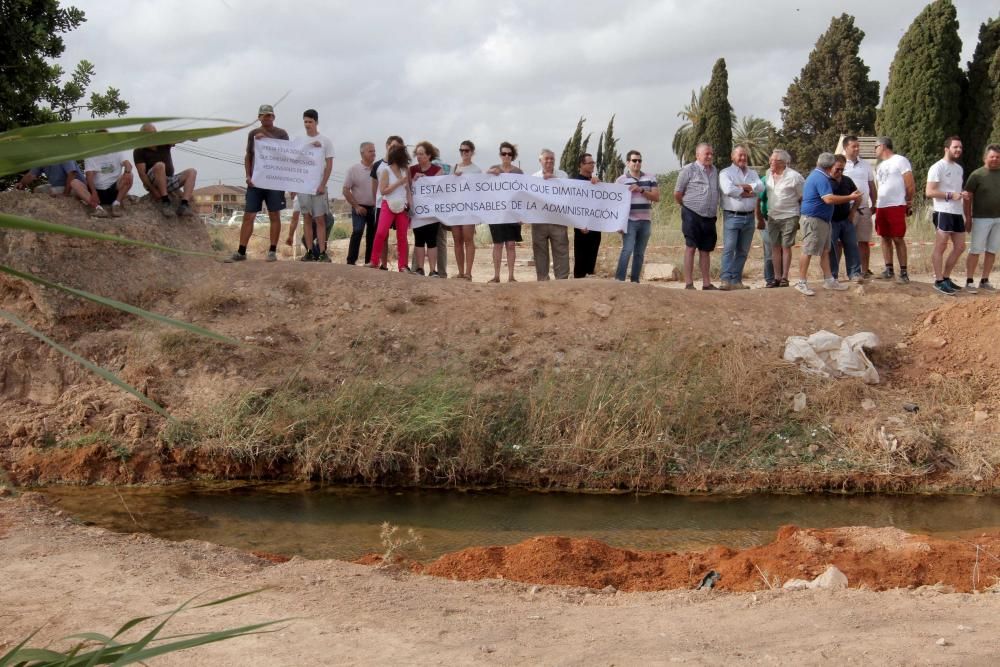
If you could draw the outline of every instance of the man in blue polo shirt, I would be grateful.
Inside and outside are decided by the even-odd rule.
[[[832,233],[831,222],[835,205],[852,203],[861,199],[861,193],[856,190],[848,195],[834,195],[831,173],[836,157],[830,153],[823,153],[818,156],[816,167],[806,180],[803,189],[800,224],[803,232],[799,279],[794,288],[805,296],[814,296],[815,292],[807,285],[807,277],[811,256],[819,256],[824,278],[824,289],[845,290],[849,288],[832,276],[829,257]]]

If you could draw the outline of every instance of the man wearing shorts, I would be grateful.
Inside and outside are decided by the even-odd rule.
[[[188,216],[192,215],[189,203],[193,194],[197,173],[195,169],[189,168],[175,174],[171,154],[172,144],[134,149],[133,159],[137,173],[144,186],[151,196],[158,200],[161,213],[168,218],[176,216]],[[175,212],[169,198],[169,193],[182,190],[181,201]],[[151,122],[141,126],[141,132],[157,132],[156,127]]]
[[[84,177],[81,173],[76,162],[71,159],[65,162],[29,169],[15,185],[15,189],[22,190],[27,188],[40,176],[44,174],[47,184],[35,187],[34,192],[41,194],[48,194],[54,197],[75,195],[84,205],[89,204],[90,194],[84,182]]]
[[[934,247],[932,253],[932,263],[935,277],[934,288],[941,293],[947,295],[953,295],[961,288],[950,280],[950,274],[964,251],[967,222],[964,213],[964,201],[968,196],[963,190],[963,169],[959,161],[963,151],[963,144],[956,135],[944,140],[944,157],[933,165],[928,172],[925,190],[925,195],[933,200],[933,220],[936,231]],[[952,244],[952,251],[945,260],[944,254],[950,240]]]
[[[313,261],[332,262],[327,253],[327,231],[326,221],[330,216],[327,188],[327,183],[331,174],[334,152],[332,140],[318,132],[318,111],[309,108],[303,114],[303,122],[306,133],[305,141],[323,150],[324,170],[320,183],[315,192],[305,192],[297,194],[304,225],[304,239],[307,250],[306,256]]]
[[[996,291],[988,280],[997,254],[1000,249],[1000,144],[990,144],[985,151],[984,165],[971,173],[964,188],[969,197],[963,202],[966,219],[971,221],[967,228],[971,233],[971,241],[967,265],[966,291],[976,293],[974,278],[979,256],[985,253],[982,275],[978,289],[990,292]]]
[[[811,256],[819,256],[824,277],[824,289],[845,290],[849,288],[833,277],[830,269],[831,223],[835,205],[854,203],[862,198],[858,190],[847,196],[835,195],[831,175],[835,162],[835,156],[830,153],[821,153],[817,160],[816,167],[804,182],[800,221],[803,232],[802,249],[799,270],[799,279],[795,286],[796,290],[806,296],[814,296],[815,292],[806,283]]]
[[[244,216],[240,232],[239,248],[231,257],[231,261],[246,261],[246,248],[253,233],[254,223],[257,213],[261,212],[263,205],[266,204],[270,223],[270,245],[265,260],[269,262],[277,261],[277,246],[280,236],[281,226],[280,213],[285,205],[285,193],[280,190],[257,188],[252,181],[254,162],[254,140],[269,138],[288,140],[289,136],[285,130],[274,126],[275,115],[272,105],[260,105],[258,114],[260,127],[249,131],[244,163],[245,167],[247,190]]]
[[[805,179],[796,170],[789,168],[790,156],[787,151],[779,148],[773,151],[769,161],[770,167],[763,178],[766,190],[767,204],[766,228],[772,249],[773,279],[766,287],[787,287],[792,257],[792,249],[795,244],[797,232],[799,228],[800,210]]]
[[[864,279],[870,278],[874,275],[870,270],[870,256],[871,242],[873,235],[873,220],[872,211],[877,199],[873,170],[867,160],[860,157],[860,142],[857,136],[849,135],[843,139],[843,147],[844,155],[847,159],[844,170],[844,175],[852,180],[857,188],[862,194],[862,198],[856,210],[854,221],[861,263],[862,275]]]
[[[118,217],[123,216],[121,203],[126,197],[133,183],[132,166],[125,153],[113,153],[85,158],[84,169],[87,187],[90,193],[88,204],[91,208],[91,214],[97,217]],[[109,210],[103,207],[109,206]]]
[[[876,156],[881,161],[876,168],[877,188],[877,203],[875,224],[876,233],[881,237],[885,268],[880,277],[886,280],[893,280],[893,249],[897,253],[900,267],[899,282],[909,283],[907,268],[907,250],[904,239],[906,231],[906,217],[912,215],[912,201],[915,191],[915,186],[911,165],[906,158],[894,152],[892,140],[888,137],[878,137],[875,148]]]
[[[719,187],[718,170],[713,166],[714,148],[708,143],[700,143],[696,148],[696,160],[680,170],[675,187],[674,199],[681,206],[682,230],[685,240],[684,270],[685,289],[693,289],[694,254],[698,253],[703,290],[717,290],[710,282],[710,254],[715,248],[717,241],[716,223],[721,195]]]

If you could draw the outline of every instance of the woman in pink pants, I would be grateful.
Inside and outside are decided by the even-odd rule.
[[[407,212],[410,202],[409,178],[408,167],[410,159],[405,146],[399,145],[390,150],[386,159],[378,168],[379,189],[383,197],[378,219],[378,227],[375,236],[371,261],[367,266],[378,269],[391,224],[395,223],[397,239],[398,267],[400,272],[411,273],[408,263],[408,243],[407,236],[410,220]]]

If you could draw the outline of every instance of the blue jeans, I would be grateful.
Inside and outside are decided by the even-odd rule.
[[[831,238],[830,259],[831,272],[834,278],[838,277],[840,258],[840,251],[838,247],[838,241],[843,244],[843,252],[847,269],[847,278],[851,280],[861,276],[861,263],[855,226],[850,220],[832,221],[831,226],[832,238]]]
[[[766,282],[773,282],[775,277],[772,259],[772,249],[768,232],[765,228],[764,230],[760,230],[764,257],[764,276]]]
[[[616,272],[616,280],[625,281],[630,257],[632,258],[631,281],[638,284],[644,258],[644,254],[651,234],[651,221],[629,219],[627,230],[623,238],[623,242]]]
[[[741,283],[744,267],[752,241],[755,228],[754,215],[752,211],[745,214],[734,214],[724,210],[722,266],[721,280],[730,283]]]

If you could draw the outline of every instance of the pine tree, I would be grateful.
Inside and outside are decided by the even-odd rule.
[[[981,158],[995,122],[1000,115],[997,111],[997,106],[1000,102],[1000,88],[993,81],[990,75],[991,66],[1000,50],[1000,17],[980,26],[978,43],[972,61],[968,63],[968,84],[962,108],[964,117],[961,134],[965,151],[963,157],[966,174],[981,165]]]
[[[614,135],[614,124],[615,116],[613,115],[609,121],[607,128],[602,134],[597,150],[596,165],[597,169],[596,173],[599,179],[605,182],[612,182],[624,172],[624,164],[618,148],[618,140]]]
[[[586,120],[584,117],[580,117],[575,130],[567,142],[563,150],[558,168],[564,171],[571,177],[578,175],[578,168],[580,156],[587,152],[587,149],[591,135],[589,133],[584,139],[583,134],[583,127]]]
[[[783,99],[781,141],[800,168],[811,168],[820,153],[834,150],[841,134],[871,135],[874,131],[877,105],[879,101],[879,83],[869,80],[869,68],[858,56],[860,44],[866,33],[855,26],[855,18],[845,13],[832,19],[829,28],[819,38],[799,76],[794,79]]]
[[[941,157],[943,139],[960,131],[962,118],[959,101],[964,87],[964,74],[960,68],[961,45],[955,7],[950,0],[933,0],[915,19],[900,41],[891,67],[883,106],[878,111],[876,126],[880,135],[892,137],[896,152],[907,157],[912,165],[918,192],[923,192],[928,168]]]
[[[732,135],[733,111],[728,99],[728,76],[725,59],[719,58],[713,68],[711,78],[703,97],[698,121],[695,127],[695,144],[706,142],[713,146],[716,166],[722,168],[729,165],[732,148]]]

